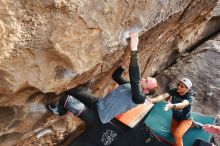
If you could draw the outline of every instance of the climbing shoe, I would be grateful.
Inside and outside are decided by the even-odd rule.
[[[57,115],[59,115],[58,108],[57,106],[52,103],[51,104],[47,104],[47,109],[51,112]]]
[[[82,112],[85,107],[85,105],[81,102],[72,96],[71,95],[67,95],[67,98],[65,103],[64,106],[67,110],[71,112],[75,115],[77,116]]]

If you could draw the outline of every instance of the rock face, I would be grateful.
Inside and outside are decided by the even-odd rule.
[[[145,52],[154,52],[148,49],[155,49],[154,60],[163,60],[155,55],[170,50],[184,51],[188,44],[198,37],[201,26],[208,19],[208,15],[215,5],[215,0],[209,2],[203,1],[184,1],[180,0],[164,1],[141,1],[137,2],[129,1],[102,1],[98,0],[90,2],[86,1],[66,1],[62,0],[46,1],[21,1],[12,2],[2,0],[1,5],[2,16],[1,23],[2,36],[1,43],[1,72],[2,80],[0,88],[0,92],[6,94],[15,93],[20,90],[29,87],[34,87],[44,92],[52,92],[59,93],[69,88],[85,82],[104,72],[108,71],[112,68],[112,64],[117,64],[124,52],[126,31],[136,27],[141,33],[151,29],[151,33],[145,33],[143,40],[149,42],[145,42],[142,50]],[[156,69],[150,72],[154,73]],[[173,46],[166,46],[168,44]],[[157,43],[157,47],[154,43]],[[149,59],[149,57],[144,58]]]
[[[0,128],[0,144],[8,145],[12,145],[30,136],[36,136],[37,132],[44,133],[53,133],[60,125],[51,128],[50,125],[59,122],[60,119],[46,112],[45,104],[57,100],[56,95],[68,89],[83,83],[90,82],[90,87],[94,93],[101,96],[110,90],[114,87],[111,80],[111,74],[115,68],[119,66],[123,61],[128,61],[129,55],[129,51],[126,39],[129,32],[133,30],[137,31],[141,34],[140,39],[139,52],[142,75],[145,76],[158,74],[169,66],[182,54],[186,51],[188,47],[198,40],[204,38],[203,33],[207,23],[211,17],[211,12],[217,4],[216,0],[173,0],[167,1],[158,0],[150,1],[144,0],[136,1],[128,0],[124,1],[96,0],[91,1],[81,0],[68,0],[32,1],[19,0],[15,1],[9,0],[0,0],[0,42],[1,46],[0,57]],[[63,130],[57,130],[58,135],[65,132],[69,133],[75,131],[67,126],[72,124],[67,123],[63,125]],[[55,138],[49,145],[59,143],[59,138]],[[75,123],[76,128],[80,122],[74,118]]]

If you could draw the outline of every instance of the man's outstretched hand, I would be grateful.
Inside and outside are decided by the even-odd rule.
[[[130,39],[130,45],[131,51],[137,51],[138,41],[139,43],[138,34],[139,33],[133,32],[131,33],[130,34],[131,41]]]

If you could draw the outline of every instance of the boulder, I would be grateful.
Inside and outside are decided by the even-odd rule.
[[[54,145],[60,142],[75,130],[70,128],[71,123],[68,116],[63,117],[67,123],[60,127],[59,118],[48,113],[44,104],[58,100],[57,94],[81,84],[89,83],[89,87],[93,93],[100,96],[104,95],[115,87],[111,79],[111,75],[114,70],[124,62],[129,61],[129,49],[127,46],[127,40],[129,32],[134,31],[138,32],[140,36],[139,54],[141,70],[143,76],[150,76],[158,74],[165,69],[174,63],[176,59],[187,51],[187,48],[203,36],[202,31],[212,17],[211,12],[217,4],[217,0],[172,0],[168,1],[164,0],[156,0],[152,1],[142,0],[136,1],[128,0],[124,1],[96,0],[91,1],[83,0],[52,0],[48,1],[40,0],[31,0],[27,1],[21,0],[0,0],[0,43],[1,47],[0,56],[0,115],[2,123],[0,125],[0,144],[9,145],[17,144],[40,145],[40,143],[48,143],[48,145]],[[81,121],[74,117],[72,117],[76,127],[81,125]]]

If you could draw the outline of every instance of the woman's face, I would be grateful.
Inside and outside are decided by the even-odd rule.
[[[181,95],[187,94],[185,93],[189,90],[188,89],[185,84],[181,83],[183,82],[178,82],[177,87],[177,92]]]

